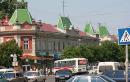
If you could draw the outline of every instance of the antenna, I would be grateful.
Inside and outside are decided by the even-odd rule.
[[[64,0],[63,1],[63,16],[65,16],[65,4]]]
[[[15,4],[14,4],[16,8],[16,21],[18,24],[18,17],[17,16],[18,12],[17,11],[18,7],[18,3],[17,3]]]

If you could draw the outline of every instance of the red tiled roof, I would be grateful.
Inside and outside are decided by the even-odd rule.
[[[81,36],[85,36],[88,35],[84,32],[78,29],[75,30],[79,31],[79,35]]]
[[[116,35],[110,35],[110,36],[113,41],[117,41],[118,39]]]
[[[59,32],[56,28],[56,27],[50,24],[43,23],[41,28],[43,31],[54,32]]]
[[[86,36],[86,33],[81,31],[79,31],[80,36]]]

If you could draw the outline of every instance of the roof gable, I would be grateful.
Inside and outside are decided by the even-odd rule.
[[[32,19],[30,14],[28,10],[29,9],[16,9],[11,18],[9,21],[10,24],[16,24],[16,22],[17,20],[19,24],[23,24],[25,22],[29,22],[27,23],[32,24]]]
[[[63,29],[68,28],[72,25],[70,19],[67,17],[60,17],[58,20],[58,26],[57,24],[58,28],[59,28]]]
[[[84,32],[91,34],[94,34],[94,30],[91,24],[86,24],[85,27]]]
[[[99,25],[98,30],[97,28],[97,33],[102,37],[108,36],[109,34],[107,27],[103,25]]]

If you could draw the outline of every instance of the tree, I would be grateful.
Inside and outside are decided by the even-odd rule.
[[[79,45],[81,46],[71,46],[64,49],[62,53],[64,55],[61,55],[61,58],[78,58],[80,57],[83,58],[81,57],[86,58],[88,59],[89,57],[89,61],[93,61],[91,60],[93,57],[93,55],[90,49],[83,45]]]
[[[27,3],[25,2],[24,1],[24,0],[21,2],[16,1],[18,0],[0,0],[0,19],[1,19],[6,15],[10,16],[8,17],[10,18],[14,12],[16,8],[26,8],[27,7]]]
[[[18,57],[18,61],[21,59],[19,58],[23,51],[22,52],[22,48],[21,50],[20,48],[16,42],[15,40],[13,40],[0,44],[0,58],[1,62],[0,60],[0,65],[7,66],[11,66],[12,64],[12,58],[9,56],[12,54],[16,54]]]
[[[62,53],[61,57],[64,58],[70,58],[79,57],[83,57],[89,60],[89,62],[93,62],[104,61],[113,61],[124,62],[125,58],[125,50],[124,46],[121,46],[116,43],[110,42],[112,41],[105,41],[100,44],[102,45],[85,45],[75,46],[75,47],[73,46],[65,48]],[[129,58],[130,60],[130,57]]]
[[[116,43],[114,43],[110,41],[107,41],[103,42],[101,46],[103,51],[105,52],[103,52],[105,60],[103,61],[121,61],[121,58],[123,54],[122,55],[121,47]]]
[[[68,47],[67,47],[63,50],[62,54],[64,54],[60,57],[63,58],[68,58],[81,57],[79,52],[79,48],[78,47],[70,46]]]

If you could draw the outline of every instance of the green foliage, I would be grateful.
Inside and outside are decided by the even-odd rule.
[[[17,0],[0,0],[0,19],[1,19],[6,15],[10,16],[8,17],[10,18],[14,12],[17,6],[18,9],[19,8],[26,8],[27,3],[23,2],[17,2]]]
[[[104,61],[115,61],[124,62],[125,58],[125,50],[124,46],[120,46],[116,43],[114,43],[110,41],[104,41],[106,42],[102,42],[101,45],[85,45],[75,46],[75,47],[73,46],[65,48],[62,53],[61,57],[64,58],[70,58],[83,57],[88,59],[90,63],[91,62]],[[130,60],[130,57],[129,58]]]
[[[12,58],[9,56],[12,54],[17,54],[18,58],[18,60],[20,60],[19,57],[22,53],[23,52],[22,49],[21,50],[15,40],[13,40],[0,44],[0,58],[1,62],[0,60],[0,65],[7,66],[11,66],[12,64]]]
[[[62,53],[63,53],[62,57],[60,58],[67,58],[80,57],[79,51],[78,47],[70,46],[71,47],[66,47]]]

